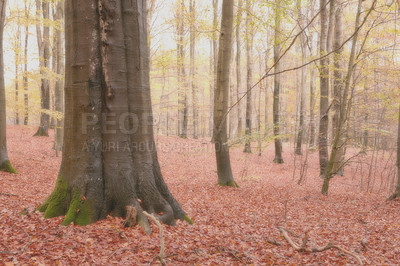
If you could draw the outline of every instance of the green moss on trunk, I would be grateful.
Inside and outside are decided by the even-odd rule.
[[[218,185],[223,186],[227,186],[236,188],[240,188],[239,187],[235,181],[230,181],[226,183],[218,183]]]
[[[191,218],[187,215],[185,215],[183,219],[185,221],[191,225],[195,224],[194,223]]]
[[[7,160],[3,162],[0,167],[0,171],[2,171],[10,173],[17,174],[17,172],[12,166],[9,160]]]
[[[73,222],[76,225],[87,225],[91,223],[92,209],[92,207],[89,201],[82,197],[82,194],[79,189],[75,189],[72,195],[72,199],[67,213],[63,222],[62,221],[62,225],[66,226]]]
[[[37,208],[40,212],[44,212],[44,217],[47,218],[51,218],[61,216],[65,214],[67,209],[68,187],[68,186],[67,182],[63,179],[61,175],[59,175],[53,192],[52,193],[46,200],[42,205]]]

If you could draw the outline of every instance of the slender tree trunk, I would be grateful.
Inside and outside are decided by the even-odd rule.
[[[264,112],[265,119],[264,128],[265,126],[264,136],[265,138],[269,137],[270,133],[269,113],[270,108],[269,104],[270,100],[269,89],[269,79],[265,79],[265,96],[264,94],[265,100],[265,114]],[[266,50],[265,53],[265,72],[263,73],[266,73],[268,69],[269,52],[269,50]]]
[[[3,171],[12,173],[16,173],[9,160],[8,156],[7,147],[6,128],[7,124],[6,119],[6,106],[4,76],[4,71],[3,48],[3,36],[7,1],[5,0],[0,0],[0,67],[0,126],[0,171]]]
[[[242,113],[243,115],[242,101],[240,101],[241,93],[242,95],[241,88],[242,83],[241,74],[242,76],[241,69],[241,36],[240,34],[242,18],[243,10],[242,12],[243,4],[243,0],[238,0],[237,16],[236,23],[236,31],[235,29],[236,37],[236,84],[237,82],[236,93],[237,97],[236,99],[238,103],[237,110],[238,108],[237,117],[237,136],[239,139],[242,135],[242,128],[243,120]]]
[[[282,156],[282,141],[280,135],[280,100],[280,83],[281,75],[277,74],[274,77],[273,107],[273,130],[275,138],[274,142],[275,144],[275,155],[274,162],[280,164],[284,163]],[[281,64],[280,60],[281,52],[281,29],[282,31],[281,24],[281,14],[278,0],[274,3],[276,4],[275,11],[274,9],[275,15],[275,25],[274,48],[274,57],[275,67],[274,69],[275,73],[278,73],[281,71]]]
[[[302,146],[305,128],[305,123],[304,123],[306,112],[306,96],[307,68],[302,66],[301,71],[301,76],[300,93],[299,97],[300,101],[300,106],[299,125],[295,152],[298,156],[302,154]],[[302,65],[306,64],[307,58],[307,42],[306,37],[304,31],[300,36],[300,44],[302,56]],[[299,0],[297,1],[299,16],[299,25],[301,25],[301,28],[305,28],[305,17],[302,12],[301,1]]]
[[[253,40],[252,12],[252,0],[246,0],[246,43],[247,73],[246,94],[247,92],[246,99],[246,110],[245,133],[245,144],[244,153],[251,153],[252,124],[252,93],[251,89],[253,80],[253,64],[252,60]]]
[[[316,105],[316,73],[315,68],[316,67],[312,66],[308,69],[310,69],[310,102],[309,100],[310,107],[309,105],[310,111],[310,124],[309,129],[310,127],[309,140],[309,145],[310,149],[315,149],[316,131],[315,109]],[[309,43],[310,54],[315,55],[314,48],[314,35],[316,34],[312,34],[311,36],[311,40]],[[313,2],[310,5],[310,16],[312,19],[315,15],[315,1],[311,1]]]
[[[211,43],[212,61],[212,77],[211,81],[212,83],[210,87],[211,91],[210,92],[210,111],[211,117],[214,117],[214,107],[212,103],[214,102],[217,78],[217,59],[218,61],[217,54],[218,50],[217,49],[218,17],[218,1],[220,0],[212,0],[213,6],[213,31]],[[210,119],[210,134],[213,138],[214,134],[213,132],[214,130],[214,124]]]
[[[179,88],[178,89],[179,93],[178,98],[178,133],[179,137],[183,138],[187,138],[187,129],[188,121],[187,114],[188,116],[187,99],[187,93],[185,65],[184,37],[185,23],[184,21],[185,9],[184,1],[182,0],[179,2],[178,13],[178,24],[177,28],[178,40],[177,46],[178,74],[178,84]]]
[[[223,4],[221,24],[221,31],[219,45],[217,76],[217,84],[215,93],[214,110],[214,135],[213,137],[215,145],[218,177],[218,184],[222,186],[230,186],[237,187],[237,185],[233,178],[230,161],[229,152],[227,126],[227,115],[229,100],[229,90],[230,68],[232,49],[233,17],[233,0],[224,0]]]
[[[48,129],[50,125],[50,116],[42,111],[49,111],[50,107],[50,83],[47,77],[46,73],[49,68],[50,58],[50,31],[49,24],[47,20],[49,20],[49,8],[50,6],[49,1],[43,0],[36,0],[36,8],[38,17],[41,17],[42,22],[38,22],[36,26],[37,30],[37,37],[39,53],[41,81],[41,106],[42,110],[40,122],[40,126],[34,136],[48,136]],[[43,36],[42,33],[42,24],[43,26]]]
[[[19,74],[20,64],[20,60],[21,40],[20,42],[21,36],[21,29],[20,31],[21,26],[20,17],[18,13],[17,24],[17,31],[15,41],[14,51],[15,55],[15,125],[19,125]]]
[[[325,175],[327,169],[329,157],[328,152],[328,137],[329,115],[329,69],[327,57],[320,60],[320,117],[319,134],[318,138],[319,142],[319,151],[320,171],[320,175],[323,176]],[[320,15],[320,55],[325,55],[327,52],[327,22],[328,18],[327,15],[326,0],[320,0],[320,6],[321,10]]]
[[[24,50],[24,73],[23,77],[24,97],[24,125],[28,125],[29,119],[29,109],[28,80],[28,55],[29,35],[29,26],[28,22],[29,16],[29,11],[30,3],[28,8],[28,0],[24,0],[25,16],[25,29]]]
[[[398,129],[397,148],[397,163],[396,161],[397,169],[397,184],[395,192],[390,196],[389,200],[392,200],[396,198],[400,197],[400,104],[399,106],[399,114],[398,125]]]
[[[54,191],[39,208],[47,218],[66,215],[62,224],[67,225],[72,222],[83,226],[104,218],[111,212],[115,216],[125,216],[128,209],[136,208],[136,222],[145,228],[147,234],[151,231],[147,219],[142,211],[153,213],[164,223],[172,225],[177,218],[192,222],[171,194],[162,177],[155,147],[152,120],[152,109],[150,93],[148,44],[147,40],[145,2],[138,0],[92,0],[82,1],[66,0],[66,109],[63,159]],[[126,225],[133,225],[132,220]]]
[[[63,143],[64,121],[63,117],[64,115],[64,83],[63,78],[58,78],[55,85],[55,109],[57,113],[56,127],[55,132],[55,147],[56,153],[58,156],[58,152],[62,150]],[[55,33],[55,40],[56,54],[52,56],[56,56],[56,73],[61,76],[64,76],[64,54],[63,35],[61,29],[57,29]],[[64,11],[64,1],[58,1],[56,8],[55,20],[59,23],[63,23]]]
[[[340,109],[342,97],[343,85],[342,62],[342,50],[344,50],[339,48],[342,44],[342,17],[343,15],[341,3],[339,1],[335,14],[335,27],[333,43],[334,55],[334,84],[333,89],[334,101],[332,106],[333,116],[332,118],[333,132],[332,136],[336,136],[335,135],[338,129],[338,126],[340,114]],[[335,163],[334,168],[336,173],[340,175],[344,175],[344,173],[342,164],[344,160],[344,143],[345,139],[343,133],[339,142],[339,148],[336,155]]]
[[[198,111],[198,91],[196,79],[196,63],[195,59],[196,37],[195,25],[196,21],[196,0],[190,0],[190,67],[191,85],[192,91],[193,113],[193,136],[196,140],[198,137],[198,122],[199,118]]]
[[[337,131],[336,131],[328,164],[326,169],[323,175],[324,180],[321,192],[324,196],[328,194],[330,180],[333,176],[335,174],[334,169],[335,162],[337,158],[337,153],[340,147],[341,139],[344,133],[344,129],[347,118],[349,112],[348,107],[349,106],[348,101],[350,90],[350,86],[354,68],[355,56],[356,48],[358,37],[358,28],[360,24],[360,19],[362,4],[362,0],[358,0],[358,7],[356,16],[355,29],[355,33],[352,40],[352,44],[349,61],[342,98],[340,108],[339,121],[337,125]]]

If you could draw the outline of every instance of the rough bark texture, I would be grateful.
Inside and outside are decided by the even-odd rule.
[[[236,37],[236,81],[237,85],[236,90],[236,94],[237,98],[236,99],[238,103],[237,122],[237,136],[238,138],[242,136],[242,126],[243,122],[242,111],[242,101],[240,101],[241,93],[241,88],[242,82],[241,75],[241,38],[240,34],[242,18],[242,13],[243,0],[238,0],[237,14],[236,23],[236,31],[235,29]]]
[[[329,158],[328,151],[328,132],[329,116],[328,112],[329,102],[329,71],[328,60],[326,57],[320,60],[320,115],[319,134],[318,139],[319,151],[320,171],[320,175],[323,176],[326,172],[327,167]],[[320,0],[320,5],[321,9],[320,16],[320,55],[323,55],[327,53],[327,23],[328,19],[327,15],[326,0]]]
[[[146,17],[146,2],[141,0],[120,0],[116,1],[106,0],[92,0],[84,1],[66,0],[66,42],[65,129],[63,159],[54,191],[39,208],[47,218],[66,215],[62,225],[72,223],[85,225],[104,218],[110,213],[116,216],[126,216],[126,206],[134,207],[138,210],[136,219],[137,223],[144,227],[146,232],[151,232],[147,219],[143,214],[143,210],[153,213],[166,224],[174,224],[176,219],[184,219],[191,222],[170,192],[163,179],[158,162],[153,133],[149,75],[149,59],[147,44]]]
[[[58,78],[55,85],[55,109],[58,114],[57,119],[55,133],[55,149],[58,156],[58,152],[62,150],[63,143],[64,121],[63,117],[64,109],[64,82],[62,78]],[[56,56],[56,72],[60,77],[64,75],[64,68],[65,70],[64,62],[63,35],[61,30],[57,29],[55,33],[55,48],[56,53],[52,56]],[[64,1],[60,1],[57,3],[55,19],[59,22],[61,27],[63,22],[64,10]]]
[[[252,5],[251,0],[246,0],[246,46],[247,68],[246,99],[246,109],[245,132],[245,144],[244,153],[251,153],[251,147],[252,125],[252,91],[251,91],[253,75],[253,65],[252,58],[253,42],[252,9],[251,11]]]
[[[40,122],[40,126],[34,136],[48,136],[48,129],[50,125],[50,115],[42,111],[50,110],[50,83],[46,75],[47,69],[49,69],[50,59],[50,32],[49,23],[45,20],[49,20],[50,6],[49,1],[43,0],[36,0],[36,5],[37,15],[40,16],[43,21],[37,23],[36,27],[37,33],[37,38],[39,54],[39,62],[41,78],[41,104],[42,112]],[[43,26],[43,35],[42,32],[42,24]]]
[[[5,95],[4,72],[3,49],[3,34],[5,18],[6,6],[6,0],[0,0],[0,60],[0,171],[4,171],[13,173],[17,173],[11,165],[9,160],[7,151],[6,128],[6,102]]]
[[[237,187],[237,185],[233,178],[230,161],[227,131],[227,115],[229,99],[230,62],[231,64],[232,44],[233,18],[233,0],[224,0],[223,3],[221,25],[221,31],[219,43],[218,63],[217,72],[217,84],[215,93],[214,108],[214,135],[213,137],[215,145],[218,177],[218,184],[222,186],[230,186]]]
[[[274,139],[275,147],[275,155],[274,162],[279,164],[284,163],[282,156],[282,143],[280,135],[280,81],[282,75],[278,74],[274,76],[273,107],[273,129],[275,140]],[[274,48],[274,59],[275,65],[274,69],[275,73],[279,73],[281,70],[280,55],[281,57],[281,16],[279,8],[279,1],[277,0],[275,10],[275,25]]]

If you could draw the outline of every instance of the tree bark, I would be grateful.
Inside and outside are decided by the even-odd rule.
[[[116,216],[126,216],[126,206],[136,207],[137,213],[136,222],[145,228],[147,234],[151,231],[143,210],[153,214],[166,224],[174,224],[176,218],[192,222],[170,192],[162,177],[156,151],[153,132],[149,74],[149,59],[147,41],[145,1],[137,0],[92,0],[84,1],[66,0],[66,70],[65,129],[63,159],[54,191],[39,208],[47,218],[66,215],[62,225],[72,223],[85,225],[104,218],[110,213]]]
[[[241,69],[241,37],[240,33],[242,18],[242,14],[243,0],[238,0],[237,16],[236,23],[236,31],[235,29],[236,37],[236,81],[237,85],[236,90],[236,94],[237,98],[236,99],[238,103],[237,120],[237,136],[239,139],[242,135],[242,128],[243,120],[242,113],[243,115],[242,108],[242,101],[240,101],[241,93],[241,87],[242,83],[241,74],[242,76]]]
[[[24,97],[24,125],[28,125],[29,119],[29,109],[28,80],[28,56],[29,34],[29,25],[28,21],[29,17],[29,10],[30,4],[28,8],[28,0],[24,0],[24,6],[25,24],[25,28],[24,49],[24,73],[23,77]]]
[[[195,29],[196,17],[196,0],[190,0],[190,75],[192,92],[193,112],[193,135],[194,139],[198,139],[198,122],[199,118],[198,109],[198,89],[196,81],[196,60],[195,56],[196,40],[196,33]]]
[[[59,76],[56,82],[55,87],[55,109],[57,113],[57,117],[55,133],[55,147],[56,153],[58,156],[58,152],[62,150],[63,143],[64,121],[63,117],[64,115],[64,82],[63,78],[65,69],[64,62],[63,35],[61,29],[57,28],[55,32],[55,47],[56,53],[52,56],[56,56],[56,72]],[[64,13],[64,1],[60,0],[57,4],[56,9],[55,20],[60,24],[59,26],[63,25]]]
[[[329,115],[328,111],[329,103],[329,72],[328,59],[325,57],[320,60],[320,115],[319,134],[318,139],[319,149],[319,153],[320,175],[323,176],[325,175],[327,169],[329,157],[328,152],[328,137]],[[328,18],[327,15],[326,0],[320,0],[320,6],[321,10],[320,15],[320,56],[327,54],[327,22]]]
[[[233,178],[230,161],[227,128],[227,115],[229,100],[229,90],[230,68],[232,49],[233,17],[233,0],[224,0],[222,9],[221,30],[219,44],[217,75],[217,84],[215,93],[214,108],[214,139],[216,155],[218,178],[218,184],[222,186],[230,186],[237,187],[237,185]]]
[[[362,4],[362,0],[358,0],[358,6],[356,15],[355,28],[350,55],[347,72],[344,82],[344,86],[343,93],[340,106],[339,120],[337,124],[337,130],[336,130],[329,160],[327,167],[322,176],[324,180],[321,192],[324,196],[328,194],[330,180],[336,172],[334,168],[337,157],[338,150],[340,149],[341,139],[343,138],[345,125],[349,111],[348,109],[349,107],[348,101],[350,90],[350,85],[352,77],[354,71],[355,57],[356,48],[358,37]]]
[[[21,27],[20,16],[18,13],[17,18],[17,30],[16,34],[14,50],[15,60],[15,124],[19,126],[19,76],[20,64],[21,36]]]
[[[280,164],[284,163],[282,156],[282,143],[280,135],[280,89],[280,81],[282,75],[278,74],[274,76],[273,107],[273,126],[275,149],[275,155],[274,162]],[[281,64],[280,60],[281,52],[281,29],[282,31],[281,24],[281,14],[278,0],[274,3],[276,4],[274,12],[275,12],[275,25],[274,48],[274,61],[275,65],[274,69],[275,73],[279,73],[281,70]]]
[[[307,67],[305,66],[301,68],[300,94],[300,106],[299,125],[296,145],[295,152],[298,156],[302,154],[302,146],[305,128],[304,122],[306,113],[306,93],[307,71]],[[307,58],[307,43],[306,37],[304,31],[300,36],[300,44],[302,56],[302,65],[306,64]],[[302,12],[301,1],[299,0],[297,2],[299,18],[299,24],[303,30],[305,27],[305,17]]]
[[[399,113],[398,124],[398,128],[397,147],[397,163],[396,161],[397,169],[397,184],[395,192],[390,196],[389,200],[392,200],[396,198],[400,197],[400,104],[399,106]]]
[[[41,106],[42,110],[40,122],[40,126],[34,136],[48,136],[48,129],[50,125],[50,115],[44,112],[50,110],[50,83],[47,77],[46,73],[49,68],[50,60],[50,30],[48,22],[49,18],[49,8],[50,6],[49,1],[43,0],[36,0],[36,5],[37,15],[42,21],[37,22],[36,28],[37,32],[37,38],[39,54],[39,62],[41,78]],[[42,24],[43,26],[43,35],[42,32]]]
[[[211,66],[212,71],[211,75],[212,75],[211,81],[210,92],[210,111],[211,117],[214,117],[214,108],[212,103],[214,102],[217,78],[217,59],[218,61],[217,54],[217,42],[218,20],[218,1],[220,0],[212,0],[213,6],[213,31],[211,39],[211,57],[212,59],[210,63],[212,64]],[[210,118],[210,136],[214,136],[213,132],[214,128],[213,129],[214,123],[213,123]]]
[[[7,124],[6,119],[6,106],[4,76],[4,71],[3,48],[3,40],[4,26],[6,13],[6,9],[7,1],[5,0],[0,0],[0,67],[0,126],[0,171],[3,171],[12,173],[16,173],[9,160],[8,156],[7,147],[6,128]]]
[[[316,73],[315,69],[312,65],[310,68],[310,103],[309,101],[310,107],[309,105],[310,111],[310,126],[309,145],[310,149],[315,149],[316,131],[315,109],[316,105],[316,77],[315,73]],[[315,56],[314,47],[314,38],[315,32],[312,36],[311,34],[311,40],[309,45],[310,53]],[[315,4],[314,0],[313,0],[311,4],[310,5],[310,16],[312,19],[315,15]]]
[[[177,45],[178,83],[179,88],[178,89],[179,94],[178,97],[178,133],[179,137],[183,138],[187,138],[188,117],[187,94],[186,74],[185,67],[185,61],[184,38],[185,23],[184,19],[185,13],[185,9],[184,0],[180,0],[178,8],[178,15],[177,17],[178,21],[177,27],[178,41]]]
[[[245,144],[244,153],[251,153],[252,124],[252,93],[251,89],[253,80],[253,64],[252,59],[253,41],[252,10],[252,5],[251,0],[246,0],[246,49],[247,66],[246,99],[246,109],[245,132]]]
[[[332,136],[336,136],[335,135],[338,129],[338,125],[340,116],[340,107],[342,98],[343,84],[342,61],[342,50],[344,50],[339,47],[342,45],[342,22],[343,10],[340,2],[337,3],[337,8],[335,12],[335,26],[333,43],[334,57],[334,83],[333,90],[334,99],[332,107],[333,114],[332,121],[333,132]],[[344,133],[340,138],[339,144],[339,148],[337,152],[335,161],[334,170],[337,174],[342,175],[344,174],[343,168],[342,164],[344,160]]]

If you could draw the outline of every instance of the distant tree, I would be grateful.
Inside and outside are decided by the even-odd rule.
[[[198,89],[196,77],[197,77],[196,68],[196,60],[195,56],[196,42],[196,33],[195,29],[196,17],[196,0],[190,0],[190,57],[190,77],[192,92],[193,114],[193,136],[196,140],[198,137],[199,120],[198,99]]]
[[[25,27],[24,48],[24,55],[23,59],[24,65],[23,84],[24,90],[24,125],[28,125],[29,119],[29,98],[28,89],[29,91],[28,82],[28,58],[29,36],[29,26],[30,8],[31,6],[30,1],[28,5],[28,0],[24,0],[24,14],[25,18],[24,19]]]
[[[39,60],[41,79],[41,105],[42,111],[40,121],[40,126],[34,136],[48,136],[48,129],[50,125],[50,115],[45,111],[49,111],[50,107],[50,82],[48,78],[46,73],[49,68],[50,60],[50,31],[49,22],[50,4],[48,0],[36,0],[36,9],[38,21],[36,25],[37,36],[37,40],[39,53]]]
[[[214,134],[213,139],[215,144],[218,178],[218,184],[222,186],[228,186],[237,187],[237,185],[233,178],[230,161],[227,131],[227,115],[229,100],[229,90],[230,68],[232,49],[233,17],[233,0],[224,0],[223,3],[221,25],[221,30],[219,44],[217,78],[217,84],[215,93],[214,110]]]
[[[246,65],[247,69],[246,90],[246,109],[245,132],[245,138],[246,136],[244,152],[247,153],[251,153],[251,145],[252,123],[252,91],[251,91],[253,79],[253,63],[252,59],[253,41],[253,34],[252,15],[253,17],[252,10],[252,0],[246,0],[246,22],[245,20],[246,26]]]
[[[399,106],[399,110],[398,127],[397,146],[397,163],[396,161],[397,169],[397,184],[395,192],[390,196],[389,200],[392,200],[396,198],[400,197],[400,104]]]
[[[104,218],[110,213],[116,216],[125,216],[128,209],[136,209],[136,217],[126,225],[131,225],[135,221],[149,233],[150,228],[143,210],[156,215],[162,222],[172,225],[177,218],[192,222],[170,192],[162,177],[154,141],[151,96],[150,98],[149,59],[147,41],[145,2],[140,0],[126,1],[103,1],[91,0],[81,1],[67,0],[65,5],[66,31],[65,128],[63,158],[54,191],[38,209],[43,212],[46,218],[66,215],[62,224],[67,225],[73,222],[80,225],[85,225]]]
[[[273,107],[273,129],[275,140],[275,155],[274,162],[280,164],[284,163],[282,156],[282,143],[280,135],[280,96],[281,78],[281,74],[276,74],[274,77]],[[281,70],[281,62],[280,62],[282,42],[282,29],[281,24],[282,16],[279,3],[281,1],[276,0],[275,3],[274,13],[275,17],[274,56],[274,61],[275,65],[274,69],[275,73],[279,73]]]
[[[236,37],[236,94],[237,98],[236,99],[238,103],[237,122],[237,137],[241,137],[242,133],[242,126],[243,122],[242,111],[242,104],[240,100],[242,80],[241,77],[242,73],[241,72],[241,32],[240,34],[242,19],[242,14],[243,0],[238,0],[237,14],[236,19],[236,31],[235,29]]]
[[[6,125],[7,125],[6,120],[6,106],[4,76],[4,71],[3,48],[3,36],[7,1],[5,0],[0,0],[0,60],[0,171],[4,171],[12,173],[16,173],[9,160],[7,150]]]

